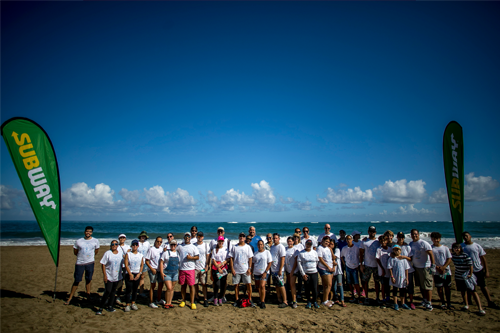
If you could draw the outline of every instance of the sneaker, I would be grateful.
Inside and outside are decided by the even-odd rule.
[[[307,302],[306,307],[307,309],[311,309],[312,304],[310,303],[312,302]]]
[[[414,304],[412,303],[410,303],[410,308],[411,310],[415,310],[416,309]]]
[[[479,316],[485,316],[485,314],[486,314],[484,310],[480,310],[478,313]]]
[[[117,305],[118,304],[121,304],[122,303],[120,298],[118,296],[115,301]]]
[[[101,308],[100,308],[96,311],[96,315],[102,315],[102,313],[103,309]]]
[[[112,306],[108,306],[106,309],[106,311],[107,311],[111,313],[116,311]]]
[[[284,303],[279,304],[278,308],[279,307],[280,308],[284,308],[288,307],[288,304],[287,304],[283,302]]]
[[[370,306],[370,300],[367,298],[365,298],[363,304],[368,306],[369,304]]]
[[[352,298],[348,301],[351,303],[355,303],[356,302],[356,298],[352,297],[354,298]]]
[[[127,305],[124,309],[124,312],[130,312],[131,311],[131,307]]]
[[[203,305],[204,303],[204,307],[208,307],[209,305],[208,301],[206,300],[205,299]]]
[[[361,291],[361,297],[365,297],[365,291],[363,291],[365,290]]]
[[[323,305],[327,307],[331,307],[332,306],[332,302],[330,301],[326,301],[322,303]]]
[[[138,309],[137,305],[135,303],[131,305],[131,310],[137,311]]]
[[[191,304],[191,308],[192,310],[196,310],[196,306],[193,302],[193,304]]]
[[[376,304],[381,305],[384,303],[379,299],[378,298],[375,300]]]
[[[317,302],[314,302],[313,304],[314,308],[320,308],[320,307]]]
[[[433,309],[432,305],[430,303],[426,303],[426,305],[424,307],[425,310],[428,311],[432,311]]]
[[[237,301],[233,303],[233,307],[238,307],[239,305],[238,304],[238,300],[235,300]]]
[[[291,305],[293,309],[296,309],[298,305],[297,306],[297,302],[292,302],[292,305]]]
[[[384,303],[383,302],[381,306],[380,304],[380,308],[382,309],[385,309],[386,308],[386,304]]]
[[[154,303],[150,303],[149,306],[150,308],[154,308],[155,309],[159,307]]]
[[[218,299],[215,298],[213,302],[214,306],[219,306]]]
[[[266,307],[265,302],[261,302],[260,304],[260,308],[263,309],[267,308]]]
[[[444,302],[441,306],[442,311],[443,310],[446,310],[447,308],[447,306]]]
[[[469,306],[467,305],[464,306],[460,309],[463,311],[468,311],[469,310]]]
[[[399,305],[398,304],[394,304],[394,310],[399,311]]]
[[[411,310],[411,309],[407,304],[403,304],[402,303],[401,308],[407,310]]]
[[[161,299],[155,303],[160,306],[163,306],[167,303],[162,299]]]
[[[179,305],[179,307],[185,307],[185,303],[183,300]]]
[[[428,302],[424,299],[420,304],[420,306],[425,307],[425,306],[427,303]]]
[[[224,296],[222,299],[219,299],[219,302],[222,302],[219,304],[223,305],[222,304],[227,302],[227,300]]]

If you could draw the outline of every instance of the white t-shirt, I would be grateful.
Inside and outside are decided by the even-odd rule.
[[[195,245],[189,244],[179,244],[177,248],[177,252],[179,253],[180,262],[180,266],[179,269],[187,271],[188,270],[195,270],[195,261],[197,260],[191,260],[187,259],[187,255],[194,256],[199,256],[199,252],[197,247]]]
[[[352,268],[350,269],[355,269],[360,266],[359,265],[359,249],[358,247],[353,245],[352,247],[347,246],[343,247],[342,251],[341,252],[341,257],[344,257],[345,262],[347,267]]]
[[[323,258],[323,260],[327,263],[329,267],[333,267],[333,260],[331,252],[332,252],[330,248],[328,247],[323,247],[321,244],[317,249],[318,258]],[[319,268],[323,270],[327,270],[329,268],[325,267],[319,260],[318,267]]]
[[[222,249],[218,249],[218,253],[216,248],[213,249],[211,253],[211,257],[217,262],[220,262],[227,261],[229,256],[229,252],[228,252],[227,248],[223,247]]]
[[[429,243],[421,239],[416,242],[410,242],[410,246],[412,250],[413,256],[412,260],[414,267],[419,268],[431,267],[431,262],[427,251],[432,251],[432,247]]]
[[[432,250],[434,257],[436,266],[442,266],[446,263],[447,259],[451,259],[452,258],[451,253],[448,247],[443,245],[437,247],[433,245],[432,246]],[[451,269],[449,264],[445,269],[445,273],[449,273],[451,276]],[[439,272],[435,271],[437,272],[433,275],[440,275]]]
[[[230,256],[233,260],[233,267],[236,274],[245,274],[250,267],[248,266],[249,258],[253,258],[253,252],[250,246],[246,244],[242,245],[233,245],[230,252]]]
[[[161,256],[161,260],[163,261],[163,269],[165,273],[169,260],[170,257],[174,258],[175,257],[179,257],[178,253],[177,251],[173,251],[167,250],[168,251],[164,251]]]
[[[393,276],[397,282],[393,283],[391,278],[389,284],[398,288],[406,288],[407,286],[406,275],[405,271],[409,269],[410,265],[406,259],[401,259],[393,258],[389,257],[387,264],[387,270],[392,269]],[[390,277],[390,272],[388,276]]]
[[[114,282],[118,281],[122,279],[122,270],[123,256],[119,252],[115,254],[109,249],[103,256],[100,262],[101,264],[105,265],[106,275],[109,282]]]
[[[207,243],[203,243],[200,245],[196,244],[194,244],[197,248],[199,252],[199,258],[200,259],[195,262],[195,270],[200,270],[205,269],[206,265],[207,254],[209,254],[209,248]]]
[[[362,244],[360,244],[360,248],[364,249],[364,265],[370,267],[378,267],[378,265],[376,261],[376,254],[377,250],[380,246],[380,242],[376,239],[366,239],[368,240],[362,242]]]
[[[312,242],[312,248],[316,248],[318,244],[317,240],[310,236],[308,239],[304,238],[302,238],[301,243],[303,246],[305,250],[306,241],[308,240],[311,240]]]
[[[147,241],[142,242],[144,243],[139,242],[138,252],[142,254],[144,262],[145,262],[146,256],[148,252],[150,247],[151,247],[150,243]]]
[[[359,248],[361,248],[362,245],[363,247],[363,241],[359,240],[357,241],[359,242],[355,242],[353,239],[353,244]]]
[[[410,246],[406,244],[407,245],[401,245],[401,255],[412,258],[413,254]],[[416,270],[414,270],[412,261],[407,261],[410,267],[409,268],[408,273],[412,273]]]
[[[317,240],[317,244],[321,244],[322,242],[323,237],[325,236],[329,236],[330,240],[334,240],[336,243],[337,239],[335,235],[335,234],[330,232],[330,233],[326,234],[328,233],[323,233],[318,236]]]
[[[334,267],[336,267],[334,275],[336,276],[343,273],[342,268],[340,254],[340,249],[336,248],[334,251],[334,256],[335,254],[337,265]]]
[[[272,261],[272,257],[269,250],[265,250],[262,252],[255,252],[252,261],[252,263],[254,267],[253,274],[256,275],[260,275],[264,274],[268,264]]]
[[[293,245],[291,248],[287,247],[284,249],[286,249],[285,264],[285,269],[287,273],[290,273],[293,268],[293,266],[295,262],[295,254],[297,250]]]
[[[281,244],[277,244],[279,245],[272,245],[270,251],[273,261],[271,268],[271,272],[275,273],[279,273],[278,271],[280,266],[281,260],[282,257],[286,257],[286,252],[285,247]]]
[[[128,258],[128,262],[130,271],[135,274],[140,273],[140,270],[141,264],[143,261],[143,256],[141,253],[137,252],[137,254],[133,254],[132,252],[128,252],[127,254]]]
[[[97,239],[93,238],[86,240],[83,238],[81,238],[76,241],[73,248],[78,250],[76,265],[83,265],[95,262],[95,250],[99,248],[99,243]]]
[[[481,263],[480,257],[486,255],[486,253],[484,250],[479,244],[475,243],[468,245],[464,243],[461,244],[463,251],[471,257],[473,262],[473,271],[476,272],[482,271],[483,267]]]
[[[158,267],[160,258],[162,253],[163,253],[163,249],[161,248],[157,248],[153,246],[154,247],[150,247],[146,256],[146,259],[148,259],[152,268],[156,270]]]
[[[193,237],[195,238],[191,238],[190,241],[191,244],[196,245],[197,241],[198,243],[197,237]]]
[[[390,274],[387,268],[387,263],[393,248],[388,246],[386,250],[382,247],[381,246],[378,250],[377,248],[376,258],[379,259],[385,271],[385,276],[383,277],[390,277]],[[381,278],[383,276],[382,269],[379,264],[378,267],[378,273]]]
[[[118,249],[118,252],[122,254],[122,255],[124,259],[126,254],[130,249],[131,251],[131,247],[128,245],[125,244],[122,246],[119,245],[117,251]],[[125,267],[125,265],[123,262],[123,267]]]
[[[294,245],[295,251],[294,255],[293,256],[293,260],[296,260],[297,256],[299,255],[300,251],[304,250],[304,246],[300,243],[296,245]],[[298,272],[299,272],[299,268],[297,264],[295,271],[293,272],[294,274]]]
[[[304,250],[300,251],[297,257],[297,261],[301,275],[308,274],[312,274],[317,273],[317,265],[319,261],[318,255],[316,251],[312,249],[309,251]]]

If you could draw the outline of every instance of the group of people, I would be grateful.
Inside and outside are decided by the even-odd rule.
[[[317,239],[310,236],[308,227],[296,228],[293,236],[288,237],[284,246],[278,233],[267,234],[265,241],[256,234],[255,227],[251,226],[247,235],[243,232],[239,234],[237,243],[233,243],[227,238],[223,227],[217,228],[217,237],[205,243],[204,234],[194,226],[184,234],[182,242],[177,242],[172,233],[168,233],[165,241],[159,235],[151,245],[144,230],[129,245],[124,244],[127,238],[124,233],[110,243],[110,248],[100,260],[105,288],[96,314],[101,314],[104,309],[110,312],[115,312],[114,304],[123,302],[115,296],[121,294],[125,282],[125,312],[138,309],[136,302],[138,294],[144,295],[145,276],[149,275],[149,308],[173,308],[172,302],[175,284],[180,283],[182,298],[178,307],[185,307],[188,286],[190,297],[190,308],[195,310],[197,304],[220,306],[226,302],[227,275],[231,272],[236,307],[258,306],[264,310],[271,283],[275,288],[279,308],[298,308],[297,300],[303,299],[307,308],[331,307],[335,304],[345,308],[344,287],[350,289],[350,303],[410,310],[416,310],[413,298],[415,293],[414,287],[419,285],[422,296],[421,306],[428,311],[432,311],[432,293],[435,285],[443,309],[453,309],[451,302],[452,273],[449,265],[454,262],[455,270],[454,274],[457,290],[461,292],[464,311],[468,310],[473,298],[477,305],[480,315],[486,315],[475,287],[480,288],[490,308],[498,308],[491,298],[486,283],[489,272],[484,249],[478,244],[473,242],[469,232],[463,232],[464,243],[454,243],[450,249],[441,244],[441,236],[437,231],[431,234],[432,245],[421,239],[419,231],[413,228],[410,234],[412,241],[407,245],[403,231],[396,234],[389,230],[378,236],[375,226],[368,227],[368,236],[361,240],[361,232],[355,231],[348,235],[344,230],[339,230],[339,237],[332,233],[330,225],[326,224],[323,232]],[[74,246],[74,253],[77,257],[73,285],[66,304],[70,303],[84,274],[86,282],[86,293],[90,299],[90,289],[94,268],[94,259],[99,249],[99,242],[92,236],[93,228],[89,225],[85,230],[85,237],[77,240]],[[369,281],[373,276],[376,299],[369,299]],[[259,294],[257,305],[252,300],[252,279]],[[207,285],[209,277],[213,287],[213,297],[208,299]],[[322,286],[321,301],[318,301],[320,277]],[[203,299],[199,297],[201,287]],[[240,283],[243,287],[240,296]]]

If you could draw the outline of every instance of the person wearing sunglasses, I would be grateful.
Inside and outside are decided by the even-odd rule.
[[[191,242],[192,244],[196,244],[197,242],[197,236],[198,230],[196,226],[192,226],[190,230],[190,236]]]
[[[160,272],[158,268],[161,255],[163,251],[161,246],[163,242],[162,236],[158,236],[155,240],[154,246],[150,248],[146,256],[146,264],[149,269],[149,276],[151,285],[149,293],[149,300],[150,302],[149,307],[154,308],[158,308],[158,304],[163,305],[165,304],[161,297],[163,285],[163,280]],[[155,287],[158,281],[157,302],[153,302],[153,296]]]
[[[194,301],[195,295],[195,269],[196,265],[195,263],[199,258],[200,253],[198,249],[195,245],[191,244],[190,233],[186,232],[184,236],[184,242],[179,245],[177,249],[179,253],[180,262],[179,273],[179,283],[181,286],[181,290],[182,300],[178,307],[184,307],[186,303],[186,294],[187,286],[189,286],[190,291],[190,295],[191,309],[196,311],[196,306]]]
[[[213,290],[214,296],[213,301],[215,306],[223,305],[224,291],[225,287],[227,283],[227,263],[229,260],[229,255],[228,251],[226,247],[224,247],[225,240],[223,236],[219,236],[216,247],[214,247],[211,253],[211,273],[213,284]]]
[[[210,254],[208,261],[209,262],[211,262],[213,250],[219,245],[218,243],[220,239],[221,236],[223,240],[222,246],[227,250],[228,253],[230,251],[232,246],[231,245],[230,240],[223,235],[225,235],[225,231],[223,227],[219,227],[217,230],[217,237],[212,240],[211,240],[209,248]],[[222,298],[218,300],[221,301],[222,299],[222,304],[227,302],[227,298],[226,300],[225,296],[227,288],[227,279],[225,279],[220,283],[220,287],[222,291]],[[210,302],[214,301],[215,303],[215,297],[213,297],[208,300]]]
[[[316,250],[318,244],[317,240],[310,236],[310,232],[308,227],[304,227],[303,229],[303,233],[304,235],[302,238],[301,243],[304,247],[305,249],[305,243],[309,240],[313,241],[312,242],[312,249],[315,250]]]
[[[122,270],[123,256],[118,251],[119,242],[116,240],[111,241],[110,249],[103,256],[100,262],[102,267],[103,275],[103,279],[105,286],[105,291],[101,299],[100,307],[96,313],[96,315],[101,315],[104,307],[106,307],[107,312],[115,312],[113,305],[115,302],[115,295],[118,283],[122,278]]]
[[[331,233],[331,228],[329,224],[325,224],[324,228],[324,232],[318,236],[317,241],[318,244],[321,244],[323,240],[324,236],[328,236],[331,241],[337,242],[337,238],[335,234],[332,231]]]
[[[235,297],[236,301],[233,305],[236,307],[238,306],[239,292],[239,284],[241,280],[246,286],[249,301],[252,306],[253,304],[252,302],[251,269],[253,254],[253,252],[250,246],[245,243],[246,237],[245,233],[239,233],[239,243],[232,247],[230,254],[231,270],[233,277],[232,283],[233,283],[235,290]]]
[[[136,303],[137,296],[137,292],[141,277],[144,264],[143,255],[138,251],[139,245],[139,241],[135,239],[131,244],[131,251],[127,252],[124,262],[126,273],[123,280],[125,281],[126,287],[125,298],[126,302],[126,306],[123,312],[130,312],[130,310],[138,310]]]

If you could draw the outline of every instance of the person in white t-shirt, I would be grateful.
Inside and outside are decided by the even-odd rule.
[[[359,298],[360,292],[358,272],[359,268],[360,262],[359,248],[353,244],[353,239],[351,235],[346,236],[347,245],[342,250],[340,255],[343,262],[346,267],[346,277],[347,283],[351,290],[352,296],[351,303],[359,304]],[[357,290],[358,300],[355,296],[354,290]]]
[[[189,285],[190,291],[190,295],[191,309],[195,311],[196,307],[194,300],[195,294],[195,290],[194,286],[196,282],[195,277],[195,269],[196,265],[195,263],[199,258],[199,252],[197,247],[190,242],[190,233],[186,232],[184,236],[184,243],[180,244],[177,249],[179,253],[180,260],[179,277],[179,283],[181,286],[181,290],[182,300],[178,307],[185,307],[187,285]]]
[[[96,313],[96,315],[101,315],[105,305],[108,312],[115,312],[113,305],[115,302],[115,294],[118,283],[122,278],[122,271],[123,257],[117,250],[119,242],[116,239],[111,241],[110,249],[103,256],[100,262],[102,267],[103,279],[105,286],[105,291],[101,299],[100,307]]]
[[[84,238],[78,239],[73,247],[74,254],[77,258],[75,266],[74,281],[68,300],[63,304],[69,305],[76,291],[84,273],[85,273],[87,299],[90,300],[90,295],[91,283],[94,271],[94,266],[95,256],[98,252],[99,248],[99,241],[92,237],[93,227],[87,226],[84,231]]]
[[[126,239],[126,235],[121,233],[118,237],[119,242],[118,251],[123,255],[124,261],[125,259],[125,254],[131,250],[131,248],[129,245],[125,244]],[[119,281],[116,294],[117,294],[116,301],[117,304],[121,304],[120,294],[121,295],[122,295],[122,291],[124,280],[123,282],[123,279]],[[122,273],[124,279],[125,277],[125,264],[122,265],[123,272]]]
[[[227,283],[227,274],[228,269],[227,264],[230,260],[229,257],[228,248],[224,246],[225,240],[223,236],[219,236],[217,240],[217,245],[213,248],[210,256],[211,260],[211,278],[213,282],[213,290],[214,296],[213,301],[215,306],[223,305],[223,288]]]
[[[150,280],[150,285],[149,298],[150,302],[149,307],[154,308],[158,308],[157,304],[164,305],[165,303],[161,298],[162,291],[163,287],[163,280],[159,268],[159,264],[161,256],[163,252],[162,246],[163,240],[162,236],[158,236],[155,240],[154,246],[149,248],[146,258],[146,264],[149,268],[148,272]],[[155,287],[158,281],[157,302],[153,302],[153,296]]]
[[[217,237],[210,241],[209,249],[210,253],[209,262],[212,262],[212,254],[214,249],[219,246],[218,241],[221,236],[224,240],[223,247],[226,249],[228,253],[231,249],[231,244],[230,239],[225,237],[225,231],[223,227],[218,227],[217,232]],[[222,304],[227,302],[225,295],[227,287],[227,276],[219,281],[218,280],[219,287],[222,294],[222,298],[218,299],[218,305],[222,305]],[[215,297],[208,300],[209,302],[214,301],[215,304]]]
[[[305,244],[307,240],[311,240],[312,242],[312,249],[315,250],[316,250],[318,244],[317,240],[310,236],[310,229],[307,227],[303,227],[303,232],[304,236],[302,238],[301,243],[304,247],[305,249]]]
[[[387,267],[387,263],[391,253],[392,253],[392,248],[388,246],[389,239],[385,234],[378,237],[378,241],[379,239],[380,246],[377,250],[376,254],[376,258],[378,266],[378,273],[382,280],[382,297],[383,301],[380,308],[385,308],[390,302],[390,280],[391,276]]]
[[[317,265],[319,261],[318,256],[316,251],[312,249],[313,241],[309,239],[306,241],[304,250],[300,251],[297,257],[297,261],[300,273],[302,275],[305,286],[305,296],[304,298],[307,303],[306,308],[310,309],[313,305],[316,309],[320,307],[317,303],[317,296],[318,276]],[[312,292],[312,298],[309,297]]]
[[[137,296],[137,292],[144,264],[143,255],[138,252],[139,244],[139,240],[133,240],[131,243],[131,251],[126,253],[124,263],[125,263],[126,273],[123,278],[126,284],[126,292],[125,299],[127,304],[124,310],[125,312],[129,312],[131,310],[138,310],[136,303]]]
[[[177,242],[173,237],[169,244],[169,249],[164,251],[161,255],[161,258],[159,264],[160,273],[163,281],[166,286],[167,290],[165,296],[165,302],[164,309],[170,309],[175,307],[171,304],[173,296],[175,285],[179,278],[179,256],[177,250]]]
[[[251,296],[252,292],[251,281],[251,268],[253,255],[253,251],[249,245],[245,243],[246,239],[245,233],[239,233],[239,243],[231,248],[231,250],[229,253],[231,265],[231,270],[233,277],[233,284],[235,287],[235,303],[233,304],[236,308],[238,306],[239,294],[239,284],[241,280],[246,286],[249,301],[251,305],[253,305]]]
[[[196,261],[195,268],[195,275],[196,279],[195,290],[196,302],[198,297],[199,289],[198,285],[201,285],[202,287],[204,298],[204,307],[208,307],[207,292],[207,277],[209,269],[209,259],[210,251],[209,253],[208,243],[204,243],[204,233],[198,230],[196,238],[197,242],[193,244],[198,248],[199,254],[199,260]]]
[[[423,299],[422,304],[425,310],[432,311],[432,306],[431,302],[432,298],[433,280],[433,274],[435,271],[435,261],[431,245],[427,242],[420,239],[420,235],[418,229],[412,229],[411,232],[412,242],[410,242],[411,251],[413,255],[412,260],[415,271],[414,275],[416,282],[420,287]]]
[[[340,256],[341,251],[338,246],[340,242],[334,243],[336,242],[330,241],[329,247],[333,254],[333,265],[335,269],[332,280],[333,290],[334,291],[329,293],[332,294],[331,300],[335,300],[334,304],[338,304],[342,307],[346,307],[344,302],[343,279],[344,279],[342,266]],[[344,240],[345,238],[345,232],[344,234]]]
[[[486,278],[489,278],[490,275],[485,255],[487,254],[479,244],[472,242],[472,238],[469,232],[465,231],[462,234],[464,241],[461,245],[464,253],[468,254],[471,258],[473,262],[473,273],[476,277],[477,281],[477,286],[479,286],[488,303],[488,307],[495,309],[500,309],[500,307],[493,301],[491,297],[488,289],[486,285]],[[469,304],[472,304],[469,295]]]
[[[321,277],[322,281],[323,291],[322,304],[327,307],[331,307],[333,304],[329,299],[330,289],[331,291],[332,281],[333,275],[335,271],[335,267],[333,264],[333,254],[332,250],[329,246],[330,242],[334,243],[334,240],[330,241],[330,237],[327,235],[325,235],[322,240],[321,244],[317,248],[317,252],[319,260],[318,267],[318,271]]]
[[[190,230],[190,240],[192,244],[196,244],[197,242],[197,236],[198,230],[196,226],[192,226]]]
[[[273,233],[273,244],[271,247],[270,251],[273,261],[271,268],[271,276],[276,289],[277,297],[278,295],[279,308],[284,308],[288,306],[286,295],[286,292],[284,284],[284,271],[286,252],[285,248],[280,242],[280,235],[277,233]]]
[[[293,264],[292,269],[290,275],[290,281],[289,283],[291,287],[292,301],[291,306],[294,310],[298,306],[297,302],[297,298],[301,297],[302,281],[302,277],[300,274],[299,269],[297,263],[297,257],[300,251],[304,249],[304,246],[300,242],[300,233],[295,233],[292,237],[293,241],[294,253],[292,258]],[[296,286],[296,281],[298,281],[298,286]],[[297,228],[300,231],[301,230]]]
[[[380,247],[380,244],[376,237],[376,230],[375,226],[370,226],[368,229],[368,239],[362,241],[360,248],[360,267],[361,279],[364,285],[365,296],[364,305],[370,305],[369,294],[369,282],[372,275],[373,275],[375,290],[376,298],[376,302],[381,305],[381,301],[379,300],[380,290],[380,282],[379,284],[381,278],[378,274],[378,265],[375,258],[377,249]]]
[[[148,252],[151,245],[147,239],[149,238],[146,231],[142,231],[138,236],[139,241],[139,245],[138,252],[142,254],[143,256],[143,272],[142,270],[139,286],[139,292],[142,297],[146,297],[145,293],[144,292],[144,280],[148,270],[148,268],[145,262],[145,258]]]
[[[267,278],[270,268],[272,264],[272,258],[270,252],[267,250],[265,250],[264,242],[262,239],[257,242],[258,251],[254,253],[254,257],[252,259],[252,267],[251,269],[253,277],[257,286],[258,291],[260,300],[258,304],[262,309],[266,308],[265,303],[265,299],[266,293],[265,286]]]
[[[442,235],[438,232],[431,232],[431,239],[433,243],[432,247],[432,251],[435,259],[436,267],[436,271],[433,276],[434,278],[434,283],[437,289],[440,300],[442,304],[441,307],[442,309],[451,308],[451,282],[452,282],[450,265],[452,261],[452,256],[449,248],[440,244],[441,239]],[[445,301],[445,295],[446,297],[446,304]],[[444,293],[442,292],[444,287]]]
[[[321,244],[324,237],[325,236],[329,236],[330,240],[337,242],[337,239],[334,233],[331,232],[331,228],[329,224],[325,224],[324,229],[325,231],[318,236],[317,240],[317,244]]]

